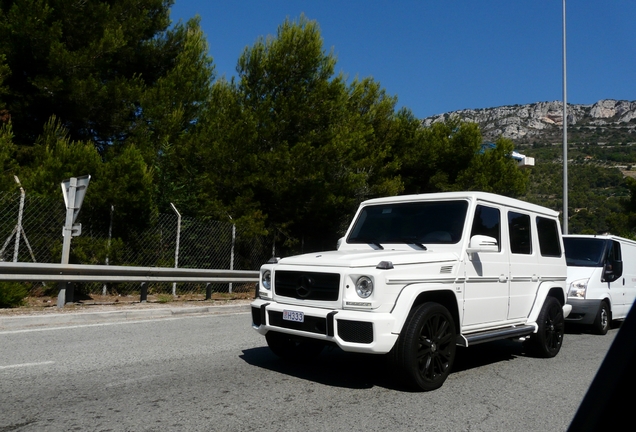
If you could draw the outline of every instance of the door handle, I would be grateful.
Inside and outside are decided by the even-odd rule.
[[[508,280],[507,276],[502,274],[502,275],[499,276],[499,282],[503,282],[502,283],[507,281]]]

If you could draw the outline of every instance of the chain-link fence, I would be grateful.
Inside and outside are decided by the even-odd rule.
[[[83,220],[81,211],[77,222],[82,223],[81,235],[73,238],[71,244],[71,263],[79,264],[216,269],[256,270],[269,259],[272,247],[271,241],[263,237],[246,237],[230,223],[193,218],[179,217],[175,214],[158,214],[144,231],[131,233],[125,241],[112,235],[114,208],[102,217],[108,220]],[[62,253],[62,229],[65,222],[66,210],[63,201],[29,196],[24,193],[0,193],[0,261],[60,263]],[[126,294],[139,291],[139,285],[124,283],[104,285],[92,283],[79,286],[80,293],[93,294]],[[174,294],[181,295],[205,293],[206,287],[193,284],[156,284],[148,288],[149,294]],[[213,291],[230,291],[253,290],[252,286],[220,284],[213,287]],[[57,289],[43,284],[35,284],[31,289],[32,295]]]

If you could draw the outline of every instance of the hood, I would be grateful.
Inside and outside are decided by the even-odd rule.
[[[319,252],[287,257],[280,260],[278,264],[289,265],[344,267],[354,268],[357,267],[375,267],[382,261],[389,261],[396,265],[405,265],[429,263],[444,262],[455,262],[459,259],[456,254],[448,252],[438,253],[431,251],[418,250],[416,251],[394,250],[345,250],[341,251],[335,251]]]
[[[600,282],[600,273],[603,269],[600,267],[589,267],[567,266],[567,282],[568,284],[575,280],[582,279],[588,279],[593,277],[596,272],[598,275],[598,279]]]

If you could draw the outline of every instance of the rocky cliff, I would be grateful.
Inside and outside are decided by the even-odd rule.
[[[429,117],[422,120],[424,127],[456,115],[463,120],[479,123],[485,140],[496,140],[500,135],[511,139],[518,145],[528,145],[536,143],[554,143],[562,141],[563,105],[559,100],[552,102],[541,102],[524,105],[505,106],[493,108],[461,110]],[[599,101],[591,105],[568,104],[567,114],[568,120],[568,139],[572,142],[599,143],[636,144],[636,101],[613,100],[608,99]]]

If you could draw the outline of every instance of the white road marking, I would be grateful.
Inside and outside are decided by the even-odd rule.
[[[130,324],[139,324],[166,321],[170,321],[191,318],[206,318],[218,316],[243,315],[247,315],[251,312],[243,312],[238,312],[215,314],[211,313],[189,314],[174,316],[168,316],[160,318],[153,318],[147,319],[142,317],[136,318],[128,318],[121,321],[86,324],[74,324],[62,326],[50,327],[41,327],[25,329],[7,330],[0,331],[0,335],[6,335],[20,333],[27,333],[43,331],[51,331],[67,329],[72,329],[92,327],[99,327]]]
[[[30,363],[16,364],[14,365],[0,366],[0,370],[12,369],[17,368],[30,367],[46,365],[54,364],[56,362],[52,361],[44,361],[46,362]]]

